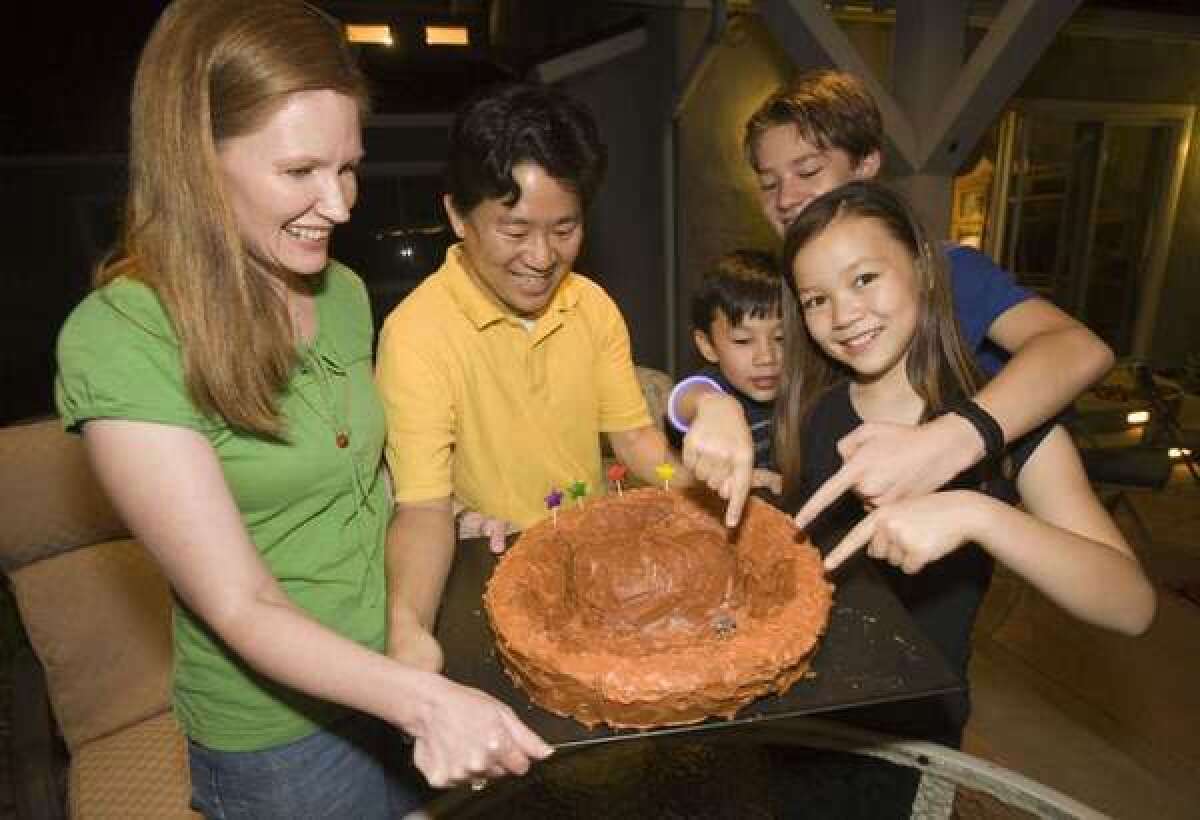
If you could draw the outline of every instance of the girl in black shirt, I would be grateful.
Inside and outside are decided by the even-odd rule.
[[[1005,448],[1003,432],[982,407],[970,400],[982,381],[978,369],[959,337],[942,252],[928,242],[910,209],[897,195],[876,182],[851,183],[814,200],[787,229],[783,259],[790,296],[784,298],[785,362],[776,418],[776,456],[791,503],[818,496],[825,511],[814,522],[798,521],[813,534],[823,529],[844,535],[825,558],[831,573],[861,549],[881,562],[885,577],[928,636],[965,678],[971,628],[997,559],[1060,606],[1082,620],[1130,635],[1147,629],[1155,609],[1155,594],[1124,538],[1091,489],[1070,438],[1060,426],[1046,425]],[[979,465],[930,495],[868,509],[851,493],[835,443],[864,421],[913,426],[946,412],[957,413],[975,425],[988,456]],[[965,698],[944,700],[939,714],[891,725],[897,732],[958,746],[968,711]],[[892,712],[916,714],[922,709],[907,707]]]

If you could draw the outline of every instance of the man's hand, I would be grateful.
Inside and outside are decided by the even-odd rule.
[[[394,639],[389,636],[388,655],[403,664],[429,672],[440,673],[444,666],[444,656],[442,648],[434,636],[423,629],[416,629]]]
[[[970,423],[954,414],[947,414],[924,424],[915,426],[887,423],[864,423],[837,443],[844,465],[820,487],[800,509],[795,518],[797,526],[804,528],[847,491],[854,491],[868,508],[877,508],[903,500],[926,495],[937,490],[961,472],[978,462],[984,455],[983,442]]]
[[[759,468],[755,468],[752,473],[752,487],[756,489],[763,488],[778,496],[782,494],[782,476],[778,473],[771,470]]]
[[[405,665],[429,672],[440,673],[444,665],[444,655],[439,643],[429,630],[420,622],[415,613],[405,607],[394,607],[391,613],[387,643],[387,653],[389,657]]]
[[[833,571],[854,553],[866,546],[868,555],[887,562],[909,574],[914,574],[969,540],[969,511],[980,495],[969,491],[952,491],[922,496],[875,509],[854,527],[826,557],[824,563],[827,571]]]
[[[498,555],[503,553],[507,548],[506,537],[518,533],[519,529],[516,525],[499,518],[490,517],[476,511],[461,509],[456,501],[457,538],[461,540],[476,538],[488,538],[490,552]]]
[[[703,482],[728,502],[725,524],[730,527],[737,526],[753,482],[754,443],[741,405],[734,397],[712,391],[697,400],[695,415],[690,428],[684,439],[682,458],[684,464],[698,480]]]

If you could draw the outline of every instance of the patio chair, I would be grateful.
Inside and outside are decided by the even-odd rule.
[[[31,649],[19,653],[15,665],[12,752],[17,817],[56,820],[61,817],[166,820],[200,817],[188,809],[190,790],[185,741],[170,713],[168,691],[171,663],[169,586],[144,548],[130,536],[94,480],[79,437],[65,433],[57,419],[0,428],[0,568],[11,586]]]

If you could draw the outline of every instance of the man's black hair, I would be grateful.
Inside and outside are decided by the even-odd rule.
[[[528,161],[537,165],[558,182],[577,193],[585,209],[600,186],[606,169],[607,153],[593,116],[583,105],[550,86],[515,81],[495,86],[473,97],[459,109],[451,128],[446,179],[447,191],[457,211],[465,215],[486,199],[496,199],[513,206],[522,194],[512,174],[514,167]]]

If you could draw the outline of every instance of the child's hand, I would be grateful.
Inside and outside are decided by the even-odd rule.
[[[752,485],[754,453],[753,440],[740,403],[731,396],[714,392],[705,395],[698,401],[690,429],[684,439],[682,454],[683,463],[697,480],[703,482],[728,501],[725,525],[732,527],[737,525]]]
[[[825,570],[833,571],[852,555],[865,546],[869,556],[886,561],[908,574],[913,574],[957,548],[969,539],[969,522],[971,507],[980,496],[970,491],[951,491],[928,495],[877,508],[856,525],[825,558]]]
[[[870,507],[879,507],[934,492],[983,456],[982,442],[969,423],[949,413],[922,425],[907,425],[876,422],[863,424],[837,442],[844,465],[816,491],[796,514],[796,525],[803,528],[846,492],[852,490]]]

